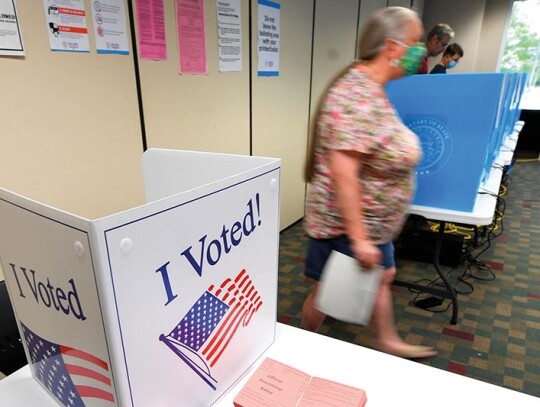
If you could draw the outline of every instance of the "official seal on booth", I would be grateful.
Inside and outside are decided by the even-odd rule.
[[[417,175],[421,176],[433,174],[444,168],[451,155],[452,149],[452,137],[450,132],[444,123],[434,118],[422,118],[406,122],[406,125],[419,137],[421,144],[423,157],[417,168]]]

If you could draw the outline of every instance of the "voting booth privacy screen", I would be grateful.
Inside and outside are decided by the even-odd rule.
[[[417,134],[421,142],[423,157],[417,168],[417,190],[413,201],[414,205],[433,207],[452,210],[472,212],[475,204],[480,185],[486,180],[503,143],[505,137],[514,126],[517,119],[512,109],[515,105],[515,98],[520,98],[518,74],[488,73],[469,73],[465,74],[430,75],[415,75],[391,82],[387,86],[388,97],[404,123]]]
[[[169,150],[150,149],[143,155],[143,166],[147,204],[94,220],[89,220],[0,188],[0,255],[8,288],[33,376],[61,406],[209,406],[233,384],[274,341],[277,303],[280,159]]]

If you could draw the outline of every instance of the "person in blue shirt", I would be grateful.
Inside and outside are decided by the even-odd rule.
[[[447,69],[455,67],[459,60],[463,57],[464,53],[462,47],[456,43],[448,45],[444,52],[442,57],[438,64],[436,64],[430,72],[430,74],[443,74],[447,73]]]

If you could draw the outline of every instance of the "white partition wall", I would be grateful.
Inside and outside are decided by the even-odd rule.
[[[132,55],[97,54],[93,36],[89,35],[90,53],[54,52],[50,50],[43,1],[17,1],[18,17],[26,52],[25,57],[12,57],[0,56],[0,71],[5,82],[0,100],[0,119],[3,127],[0,133],[0,186],[39,200],[91,217],[132,206],[143,201],[142,178],[140,159],[142,152],[141,133]],[[91,2],[85,1],[88,28],[92,33]]]
[[[497,70],[504,50],[506,30],[509,24],[512,8],[513,0],[491,0],[486,2],[480,37],[479,45],[475,61],[475,71],[479,72],[486,71],[493,71]],[[494,44],[494,46],[485,46],[485,43]]]
[[[252,110],[252,151],[254,155],[278,157],[282,159],[281,212],[281,228],[285,227],[302,218],[304,214],[305,183],[303,177],[303,171],[306,155],[309,107],[312,29],[313,13],[313,0],[280,0],[280,38],[279,77],[257,77],[257,0],[252,0],[252,24],[254,28],[252,42]]]
[[[423,14],[424,4],[424,0],[412,0],[412,2],[411,9],[415,10],[420,16],[421,18]]]
[[[399,6],[408,8],[412,8],[411,7],[412,0],[388,0],[387,2],[388,6]]]
[[[451,72],[469,72],[474,71],[476,56],[476,51],[479,45],[481,28],[484,15],[484,11],[486,0],[481,0],[473,2],[465,0],[457,0],[452,2],[426,1],[424,9],[424,21],[426,33],[436,24],[441,23],[446,23],[450,25],[455,32],[455,36],[452,42],[457,42],[464,48],[464,56],[456,67]],[[430,69],[439,61],[440,56],[429,59]],[[465,5],[467,8],[467,13],[463,12]]]
[[[303,217],[305,183],[302,176],[307,140],[311,59],[311,45],[313,18],[313,0],[303,1],[279,1],[281,8],[281,23],[280,76],[260,79],[257,75],[257,1],[241,0],[242,42],[243,63],[241,72],[218,72],[216,13],[216,0],[205,0],[206,36],[208,75],[179,75],[174,0],[165,0],[168,60],[160,62],[139,60],[146,133],[147,147],[177,148],[208,151],[274,156],[283,159],[282,210],[282,224],[283,228]],[[252,45],[251,54],[251,85],[250,80],[250,40]],[[250,5],[252,17],[251,24],[252,34],[250,39]]]
[[[318,0],[316,4],[313,43],[313,67],[311,91],[311,104],[310,109],[311,119],[315,115],[318,104],[325,91],[334,78],[354,60],[356,56],[357,39],[367,18],[376,10],[387,7],[388,0]],[[394,5],[410,6],[410,0],[396,1]]]
[[[387,0],[361,0],[360,3],[359,26],[359,32],[360,32],[364,22],[375,10],[386,7],[388,2]]]
[[[424,1],[423,20],[427,31],[434,25],[441,22],[448,23],[455,30],[455,37],[453,42],[457,42],[464,48],[464,56],[451,72],[476,72],[497,71],[499,58],[502,51],[502,44],[511,10],[513,0],[480,0],[476,1],[460,0],[450,1],[436,0]],[[436,58],[430,58],[430,65],[436,64],[439,60]]]
[[[357,35],[358,9],[365,1],[353,0],[323,0],[316,2],[313,42],[313,66],[311,90],[311,118],[315,116],[318,104],[325,91],[336,76],[355,59]]]
[[[184,149],[242,154],[250,154],[249,113],[249,12],[247,0],[241,1],[242,44],[243,63],[241,72],[219,72],[218,64],[216,0],[204,0],[205,31],[207,55],[208,74],[198,75],[179,75],[179,55],[175,6],[176,0],[164,0],[167,49],[167,61],[157,61],[139,60],[147,145],[151,147]]]

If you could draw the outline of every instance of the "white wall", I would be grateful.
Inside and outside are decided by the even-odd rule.
[[[388,6],[399,6],[404,7],[411,8],[411,5],[412,1],[410,0],[388,0],[387,3]]]
[[[400,6],[414,8],[421,16],[423,5],[423,0],[318,0],[316,4],[315,23],[313,41],[313,63],[311,105],[310,112],[313,119],[320,99],[331,82],[339,73],[355,59],[356,53],[357,39],[362,30],[364,24],[371,14],[377,10],[388,6]]]
[[[316,114],[319,101],[332,81],[342,71],[355,59],[356,55],[357,40],[365,22],[373,12],[388,5],[395,6],[413,7],[417,12],[422,13],[423,0],[394,0],[390,1],[384,0],[318,0],[316,4],[313,43],[313,63],[311,93],[310,117],[312,121]]]
[[[249,113],[250,106],[249,85],[249,18],[248,1],[243,1],[241,10],[243,63],[241,72],[219,72],[218,62],[216,0],[205,0],[205,29],[208,69],[208,75],[179,75],[179,58],[175,11],[175,0],[164,0],[167,48],[168,59],[164,61],[139,60],[147,145],[150,147],[246,154],[250,154]]]
[[[357,27],[360,0],[320,0],[316,2],[314,35],[313,40],[313,63],[311,93],[311,118],[315,116],[318,104],[325,91],[336,75],[354,60],[356,51]],[[376,2],[364,0],[360,3],[366,6],[368,14],[377,9],[379,4],[386,3],[386,0]],[[374,8],[367,8],[371,4],[375,4]],[[362,11],[362,15],[367,13]]]
[[[278,77],[257,77],[258,1],[251,1],[251,22],[249,18],[250,5],[248,0],[242,0],[242,42],[243,65],[241,72],[219,72],[218,63],[216,8],[216,0],[205,0],[206,38],[208,70],[208,75],[179,75],[174,0],[165,0],[168,61],[140,61],[142,90],[147,144],[152,147],[231,153],[277,157],[282,159],[281,200],[281,228],[286,227],[303,217],[305,187],[302,170],[306,152],[311,72],[311,51],[313,16],[313,0],[281,0],[280,55],[280,72]],[[251,50],[250,45],[250,22],[252,27]],[[250,78],[250,61],[252,69]]]
[[[0,120],[2,127],[0,134],[0,186],[34,199],[87,218],[96,218],[143,203],[142,172],[140,162],[142,148],[132,56],[97,55],[92,35],[90,35],[90,53],[51,52],[49,44],[43,2],[29,1],[17,1],[19,20],[26,50],[26,57],[0,57],[0,71],[5,82],[0,100]],[[90,2],[85,2],[87,15],[90,15]],[[93,33],[91,18],[87,18],[90,29]]]
[[[369,17],[373,12],[381,8],[385,8],[387,5],[387,0],[360,0],[359,18],[358,31],[360,33],[362,29],[364,23]]]
[[[490,0],[486,2],[486,7],[484,13],[484,19],[481,30],[479,45],[476,56],[474,70],[477,71],[491,71],[498,70],[504,49],[506,31],[510,21],[513,0]]]
[[[464,56],[456,68],[448,72],[466,72],[493,71],[497,70],[497,63],[501,50],[501,45],[512,0],[478,0],[474,1],[466,0],[445,1],[441,0],[424,1],[423,19],[426,33],[437,23],[447,23],[455,30],[455,37],[452,41],[460,44],[464,50]],[[430,58],[430,68],[439,61],[440,57]]]
[[[424,4],[424,0],[412,0],[412,4],[411,9],[415,10],[419,15],[421,18],[423,14]]]
[[[311,71],[311,50],[313,23],[313,0],[280,0],[281,14],[279,77],[257,77],[257,42],[255,37],[252,43],[253,67],[252,76],[253,88],[252,97],[253,155],[277,157],[282,159],[280,203],[281,228],[285,228],[304,216],[305,185],[303,174],[308,136]],[[257,28],[257,0],[252,0],[252,25]]]
[[[14,85],[4,87],[0,107],[3,130],[0,134],[0,186],[84,217],[95,218],[142,204],[144,200],[140,161],[143,150],[133,56],[97,55],[90,35],[92,53],[84,54],[50,52],[43,6],[41,2],[18,2],[20,23],[28,55],[23,58],[0,57],[0,70]],[[178,53],[174,7],[175,0],[165,0],[168,61],[139,61],[147,146],[180,149],[276,156],[283,160],[282,185],[282,228],[303,217],[305,183],[301,174],[306,153],[311,66],[311,46],[314,0],[280,0],[282,20],[281,72],[278,78],[250,77],[250,61],[256,73],[257,54],[249,49],[249,0],[242,0],[243,67],[241,72],[218,73],[216,10],[216,0],[205,0],[208,75],[178,75]],[[252,5],[253,45],[257,40],[257,2],[253,0]],[[89,27],[92,32],[92,20],[88,18]]]

